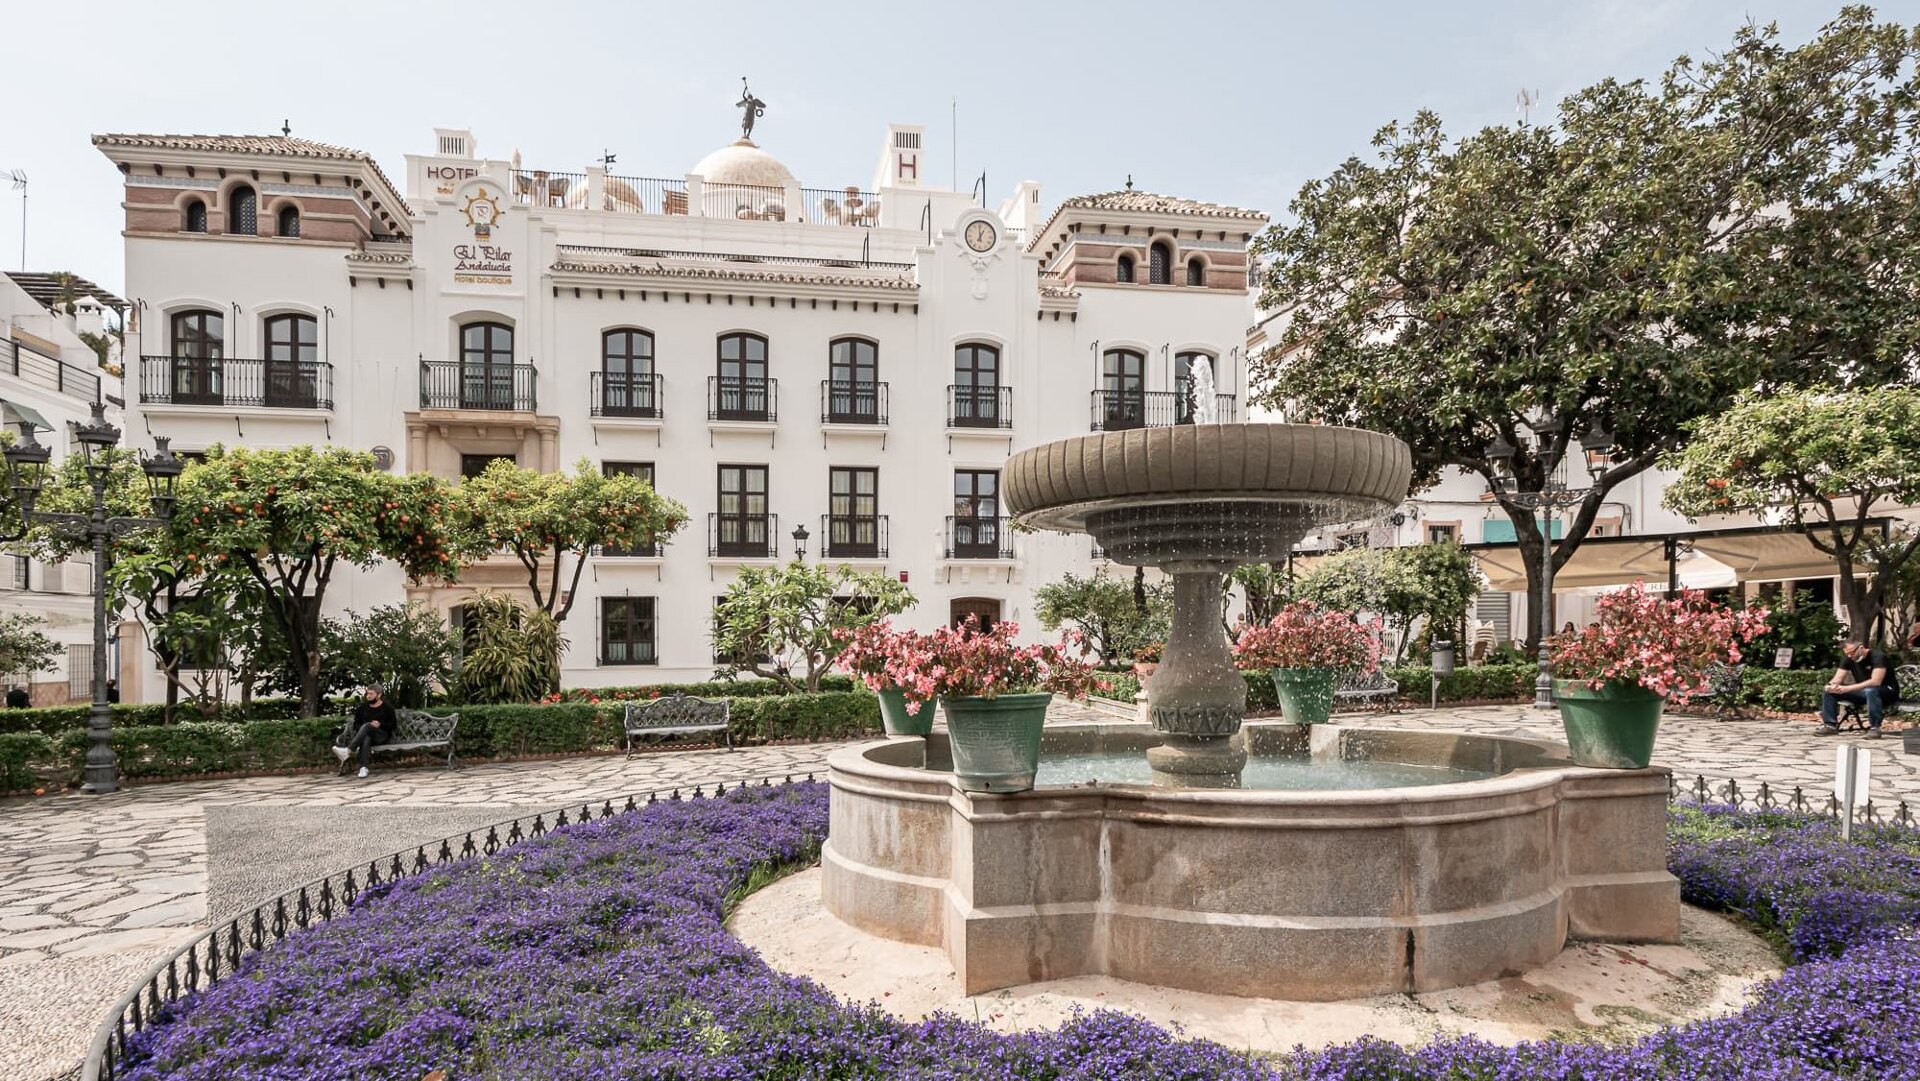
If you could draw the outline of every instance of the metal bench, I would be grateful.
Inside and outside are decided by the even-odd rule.
[[[1904,697],[1920,690],[1920,665],[1909,664],[1896,666],[1894,670],[1895,682],[1901,687],[1903,697],[1883,710],[1885,716],[1900,716],[1920,714],[1920,698]],[[1869,721],[1863,706],[1857,703],[1842,702],[1836,718],[1841,731],[1865,731],[1869,726]]]
[[[1356,670],[1344,670],[1339,673],[1334,693],[1336,705],[1357,701],[1367,705],[1383,705],[1388,709],[1401,692],[1397,681],[1385,675],[1383,670],[1376,668],[1371,671],[1363,673]]]
[[[628,757],[636,754],[636,737],[708,733],[718,733],[727,751],[733,750],[730,728],[730,702],[725,699],[714,701],[676,693],[669,696],[642,702],[628,702],[625,707],[623,724]]]
[[[1701,693],[1688,696],[1688,705],[1703,701],[1713,706],[1717,719],[1741,719],[1745,716],[1743,707],[1745,664],[1731,665],[1722,662],[1712,662],[1706,667],[1707,688]]]
[[[398,708],[396,728],[392,739],[383,744],[371,744],[370,749],[374,754],[418,751],[445,748],[445,766],[455,768],[454,736],[460,717],[458,713],[438,716],[422,711]],[[352,723],[350,718],[336,746],[351,735]]]

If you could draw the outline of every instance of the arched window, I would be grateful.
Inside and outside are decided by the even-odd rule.
[[[265,322],[266,357],[264,367],[264,404],[270,407],[311,408],[316,407],[319,370],[317,322],[313,316],[302,314],[286,314],[269,317]]]
[[[1194,368],[1199,362],[1205,361],[1210,383],[1217,388],[1218,382],[1217,360],[1210,354],[1197,351],[1176,353],[1175,362],[1176,414],[1175,423],[1189,424],[1195,421],[1195,411],[1199,404],[1198,394],[1202,388],[1196,386]],[[1220,397],[1215,389],[1216,401]],[[1222,415],[1221,420],[1228,419]]]
[[[171,318],[171,358],[166,400],[176,404],[222,404],[222,360],[224,353],[224,321],[221,312],[209,310],[189,310],[174,313]]]
[[[230,234],[247,235],[257,235],[258,230],[257,209],[257,195],[250,186],[240,185],[232,189],[228,196],[229,206],[226,231]]]
[[[208,229],[208,215],[206,203],[202,199],[195,198],[188,200],[185,206],[185,231],[196,233],[206,233]]]
[[[720,336],[717,343],[717,366],[711,412],[715,419],[772,420],[772,385],[767,375],[768,342],[765,337],[748,333],[732,333]]]
[[[877,347],[872,341],[847,337],[830,343],[830,376],[827,392],[827,421],[835,423],[875,423],[879,417],[877,366]]]
[[[1000,352],[997,347],[983,343],[965,343],[956,347],[950,416],[950,427],[1003,427],[1003,414],[1000,390]]]
[[[655,417],[659,415],[658,389],[654,371],[654,336],[648,331],[631,328],[618,328],[603,332],[600,406],[605,416]]]
[[[1097,416],[1102,430],[1118,430],[1142,427],[1146,424],[1145,369],[1145,354],[1128,349],[1114,349],[1102,353],[1102,385],[1098,394],[1101,408]]]
[[[1206,272],[1204,261],[1198,256],[1193,256],[1186,263],[1186,285],[1196,287],[1202,287],[1206,284],[1205,280]]]
[[[1116,282],[1130,284],[1135,281],[1135,261],[1132,255],[1123,253],[1116,259]]]
[[[515,409],[513,328],[494,322],[474,322],[461,327],[461,361],[460,408]]]
[[[1150,268],[1149,273],[1150,283],[1160,285],[1171,284],[1171,275],[1172,253],[1170,245],[1157,242],[1150,246]]]
[[[298,238],[300,234],[300,213],[297,207],[292,205],[285,205],[277,212],[277,235],[286,238]]]

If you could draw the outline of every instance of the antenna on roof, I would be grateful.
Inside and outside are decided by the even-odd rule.
[[[290,123],[290,119],[283,119],[282,133],[284,137],[290,137],[291,133]]]
[[[1530,121],[1530,115],[1532,108],[1538,104],[1540,97],[1539,89],[1530,90],[1523,88],[1516,95],[1516,103],[1523,127]]]
[[[12,169],[6,175],[12,189],[21,192],[22,202],[21,247],[21,270],[25,272],[27,264],[27,216],[28,178],[23,169]]]
[[[603,156],[596,161],[604,167],[614,165],[616,161],[616,155],[608,149],[603,148]]]

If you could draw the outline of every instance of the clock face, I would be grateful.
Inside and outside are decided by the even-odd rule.
[[[976,220],[968,225],[963,234],[968,247],[977,252],[985,252],[993,248],[997,239],[996,232],[992,224],[984,220]]]

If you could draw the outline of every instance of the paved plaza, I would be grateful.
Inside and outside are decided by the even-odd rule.
[[[718,750],[475,765],[456,771],[422,768],[379,772],[365,781],[318,774],[138,786],[103,798],[73,794],[0,803],[0,1050],[0,1081],[42,1081],[71,1069],[104,1012],[153,962],[218,919],[266,897],[351,863],[533,811],[712,781],[817,771],[836,744]],[[1831,780],[1834,739],[1819,739],[1806,721],[1730,720],[1672,716],[1661,731],[1658,759],[1685,776],[1732,777],[1824,792]],[[1558,715],[1504,705],[1340,717],[1339,723],[1471,731],[1559,739]],[[1874,742],[1874,798],[1920,806],[1920,756],[1902,756],[1898,738]],[[1089,710],[1064,706],[1056,720],[1088,720]]]

